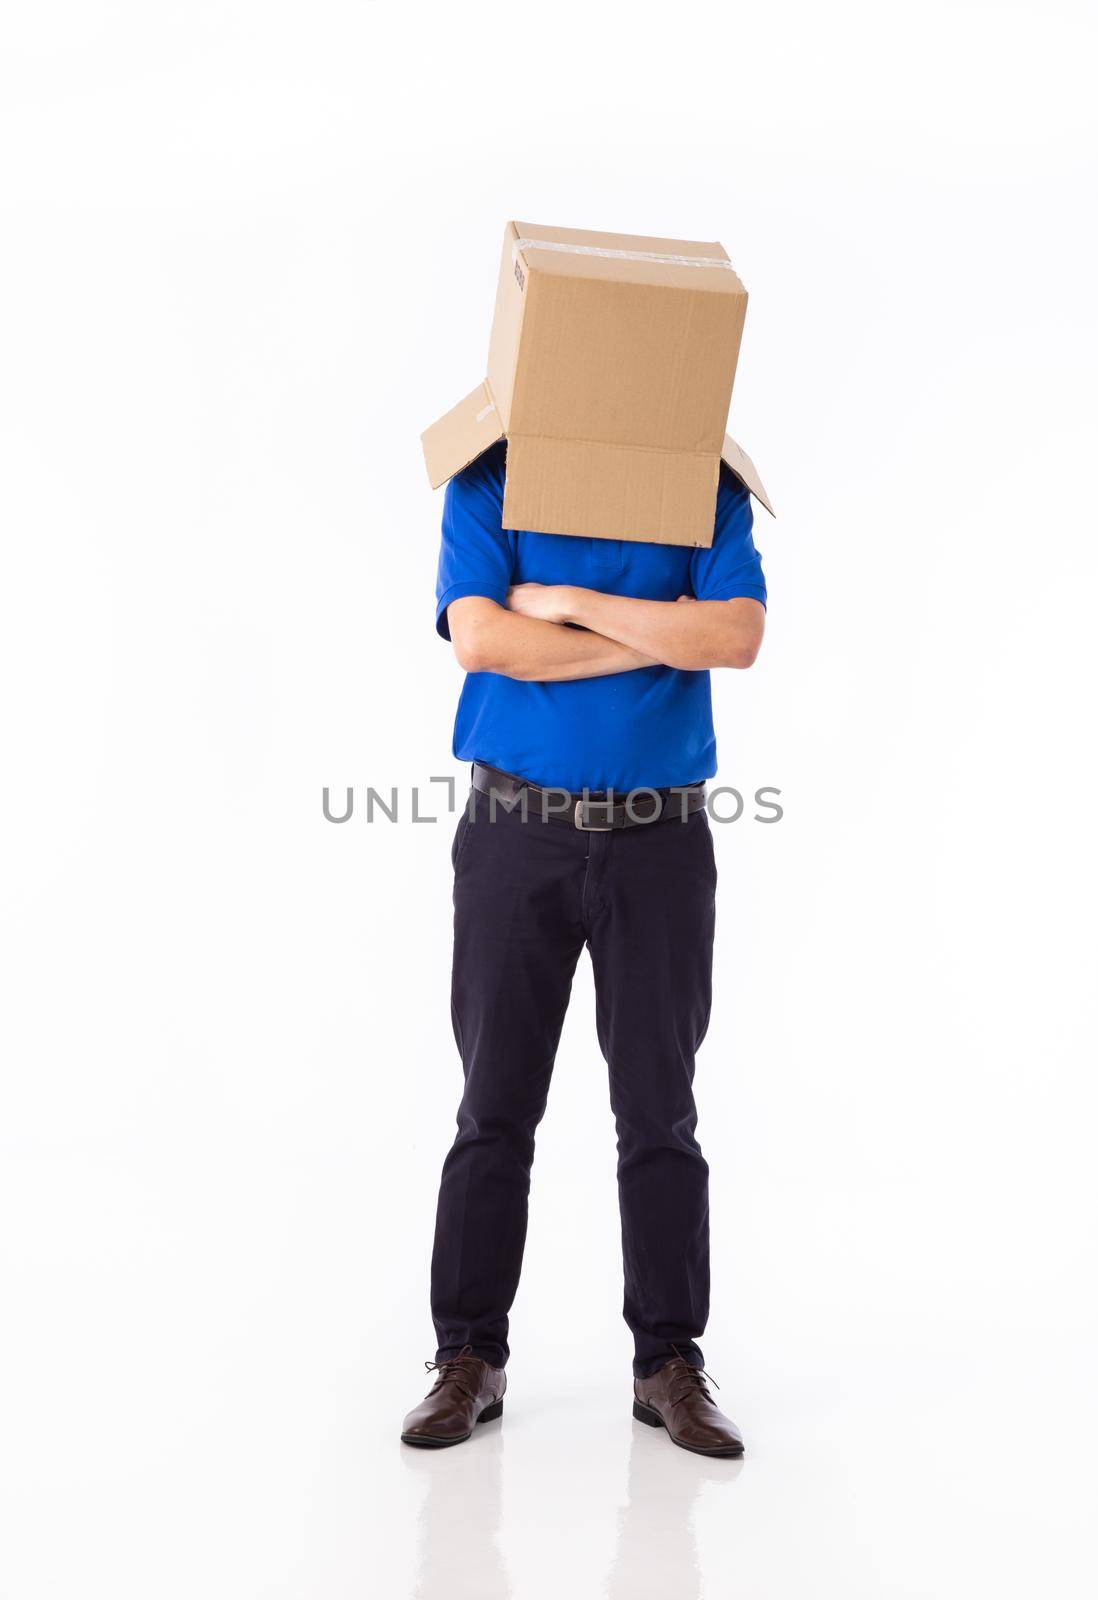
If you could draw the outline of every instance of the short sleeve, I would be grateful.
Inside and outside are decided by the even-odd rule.
[[[761,561],[752,538],[753,516],[751,498],[747,489],[722,466],[718,491],[714,539],[711,548],[695,550],[691,560],[691,576],[694,595],[698,600],[724,600],[739,597],[750,597],[766,605],[767,593]]]
[[[442,535],[436,589],[436,628],[442,639],[450,639],[446,608],[456,599],[476,595],[504,604],[512,579],[514,561],[512,537],[502,528],[503,454],[492,449],[455,477],[446,486],[442,524]]]

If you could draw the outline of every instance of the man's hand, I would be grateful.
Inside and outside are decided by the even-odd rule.
[[[559,585],[545,585],[533,582],[528,582],[511,587],[507,597],[507,608],[520,615],[536,620],[558,623],[566,622],[571,586]]]

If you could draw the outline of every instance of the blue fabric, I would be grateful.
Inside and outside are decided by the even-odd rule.
[[[452,750],[458,759],[479,761],[542,785],[595,791],[689,784],[715,775],[717,762],[708,671],[685,672],[661,665],[603,677],[551,683],[518,681],[493,673],[468,674],[460,697]],[[436,628],[448,640],[447,607],[458,598],[477,594],[504,605],[509,587],[524,582],[574,585],[635,598],[674,601],[683,593],[705,601],[747,596],[766,604],[766,588],[760,560],[752,539],[752,508],[747,490],[721,465],[713,547],[702,549],[505,530],[501,526],[506,446],[500,442],[448,483],[446,490],[437,589]]]

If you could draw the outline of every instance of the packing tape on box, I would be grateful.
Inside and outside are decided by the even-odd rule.
[[[723,258],[707,258],[580,245],[571,243],[522,238],[516,241],[512,248],[512,260],[516,260],[521,251],[530,248],[605,258],[662,264],[725,269],[734,270],[731,260]]]

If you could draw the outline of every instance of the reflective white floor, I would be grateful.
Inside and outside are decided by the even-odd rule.
[[[748,1454],[740,1463],[693,1457],[632,1417],[624,1334],[609,1317],[586,1352],[549,1334],[568,1279],[547,1274],[539,1241],[503,1414],[451,1451],[411,1450],[399,1442],[400,1419],[429,1383],[415,1353],[362,1334],[379,1312],[352,1271],[359,1222],[336,1165],[296,1190],[286,1170],[237,1193],[234,1227],[226,1227],[236,1170],[207,1169],[208,1198],[171,1181],[162,1194],[178,1195],[179,1229],[147,1208],[156,1191],[116,1174],[114,1198],[87,1173],[85,1214],[55,1204],[58,1255],[13,1262],[20,1318],[2,1323],[0,1494],[6,1511],[0,1565],[2,1600],[268,1600],[685,1600],[919,1597],[967,1600],[978,1594],[1094,1600],[1095,1389],[1088,1323],[1053,1322],[1035,1296],[974,1312],[954,1285],[951,1302],[887,1299],[884,1274],[803,1278],[776,1271],[770,1298],[748,1301],[739,1336],[716,1327],[705,1347],[725,1408],[743,1429]],[[147,1230],[140,1258],[104,1253],[78,1276],[73,1251],[92,1261],[91,1238],[110,1239],[109,1227]],[[41,1228],[51,1221],[48,1170],[37,1193]],[[568,1271],[584,1274],[583,1252],[572,1246]]]
[[[576,1429],[570,1450],[563,1418],[541,1432],[550,1437],[539,1442],[521,1422],[508,1439],[504,1422],[486,1425],[474,1438],[462,1463],[447,1460],[444,1453],[405,1451],[404,1464],[423,1494],[418,1510],[413,1594],[417,1597],[456,1595],[492,1600],[523,1594],[586,1592],[626,1600],[650,1594],[692,1600],[705,1592],[699,1538],[702,1504],[712,1496],[712,1509],[720,1520],[732,1513],[734,1488],[744,1462],[711,1460],[670,1449],[666,1438],[639,1424],[616,1425],[607,1408],[590,1400],[587,1418],[572,1414]],[[517,1479],[523,1470],[530,1475],[525,1488]]]
[[[262,1359],[225,1408],[196,1396],[192,1426],[150,1366],[138,1365],[150,1410],[141,1418],[116,1408],[120,1393],[109,1384],[94,1400],[102,1429],[61,1438],[48,1413],[21,1476],[4,1484],[9,1512],[0,1560],[5,1600],[85,1595],[160,1599],[298,1600],[703,1600],[715,1597],[952,1597],[1054,1595],[1060,1600],[1094,1596],[1093,1470],[1081,1451],[1070,1454],[1074,1417],[1018,1412],[1019,1389],[993,1361],[985,1374],[957,1367],[953,1389],[871,1364],[798,1379],[773,1373],[727,1403],[745,1423],[749,1453],[742,1462],[713,1461],[674,1449],[663,1434],[631,1420],[626,1397],[601,1384],[576,1388],[565,1370],[517,1377],[502,1420],[481,1427],[467,1445],[435,1453],[402,1448],[396,1434],[410,1374],[389,1364],[341,1391],[337,1373],[314,1373],[308,1393],[281,1392]],[[144,1433],[144,1457],[134,1450],[136,1426]]]
[[[540,1206],[502,1419],[478,1428],[469,1444],[433,1453],[400,1444],[400,1418],[428,1387],[418,1348],[386,1339],[381,1317],[423,1330],[416,1261],[393,1230],[389,1267],[410,1277],[395,1310],[365,1291],[359,1266],[361,1163],[273,1170],[207,1163],[199,1189],[172,1171],[65,1168],[85,1199],[82,1210],[57,1200],[60,1166],[17,1173],[40,1230],[35,1256],[11,1256],[11,1302],[21,1313],[0,1323],[0,1496],[6,1512],[0,1564],[2,1600],[414,1600],[707,1600],[739,1594],[752,1600],[1020,1597],[1091,1600],[1098,1589],[1091,1531],[1095,1498],[1093,1341],[1082,1291],[1076,1318],[1038,1294],[1003,1296],[967,1282],[968,1242],[934,1239],[935,1273],[912,1287],[918,1254],[856,1258],[850,1243],[856,1218],[887,1245],[905,1216],[899,1201],[851,1209],[844,1252],[813,1269],[811,1254],[743,1256],[752,1276],[768,1271],[734,1323],[716,1324],[704,1344],[722,1404],[743,1428],[748,1453],[742,1462],[713,1461],[684,1452],[631,1417],[627,1337],[616,1311],[610,1237],[593,1247],[571,1230],[561,1263],[551,1255],[548,1207]],[[554,1329],[554,1312],[578,1286],[593,1315],[586,1351]],[[771,1239],[783,1234],[777,1189],[764,1215]]]
[[[1029,1446],[1009,1393],[958,1371],[968,1394],[919,1394],[919,1379],[889,1394],[880,1381],[898,1374],[867,1370],[861,1393],[849,1386],[854,1373],[836,1373],[823,1394],[799,1383],[774,1381],[771,1408],[752,1405],[747,1457],[739,1463],[710,1460],[674,1449],[664,1435],[631,1420],[626,1406],[595,1392],[516,1394],[502,1421],[484,1426],[462,1450],[400,1452],[400,1474],[387,1496],[389,1538],[412,1535],[410,1571],[398,1557],[387,1569],[418,1600],[460,1596],[475,1600],[569,1595],[692,1600],[721,1595],[969,1596],[980,1591],[1022,1595],[1051,1582],[1059,1595],[1091,1594],[1083,1542],[1086,1516],[1081,1482],[1073,1484]]]

